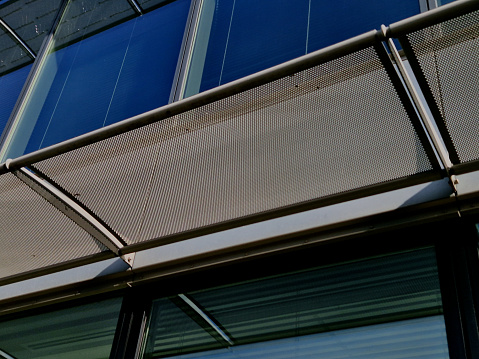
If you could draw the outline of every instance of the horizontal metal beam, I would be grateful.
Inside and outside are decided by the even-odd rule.
[[[400,21],[392,24],[387,28],[387,37],[398,37],[407,33],[413,32],[423,28],[443,22],[479,9],[479,1],[475,0],[463,0],[459,1],[455,1],[437,8]]]

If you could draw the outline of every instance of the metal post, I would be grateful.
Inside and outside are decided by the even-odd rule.
[[[413,102],[417,110],[434,148],[442,164],[451,180],[451,184],[456,191],[457,179],[449,172],[453,165],[439,135],[433,125],[433,123],[429,116],[409,75],[404,65],[396,47],[391,37],[388,37],[386,33],[387,29],[383,24],[381,27],[383,34],[387,39],[387,43],[395,62]]]

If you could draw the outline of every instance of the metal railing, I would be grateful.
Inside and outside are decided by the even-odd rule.
[[[362,35],[264,71],[53,146],[7,161],[0,170],[0,189],[2,236],[11,242],[5,247],[12,264],[2,264],[0,283],[5,283],[116,255],[120,255],[217,231],[430,181],[479,168],[479,153],[469,144],[475,140],[478,107],[474,100],[478,66],[470,66],[478,57],[478,2],[463,0]],[[410,64],[439,130],[430,124],[418,105],[393,59],[394,44],[389,38],[399,38],[405,58]],[[440,151],[441,136],[448,152]],[[51,228],[66,228],[56,232]],[[439,83],[440,92],[433,87]]]

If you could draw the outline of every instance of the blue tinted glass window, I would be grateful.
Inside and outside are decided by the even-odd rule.
[[[186,96],[220,85],[349,38],[373,29],[379,29],[382,24],[388,24],[420,12],[419,0],[394,0],[386,2],[382,0],[280,0],[274,1],[238,0],[205,0],[197,41],[194,51],[192,64],[185,92]],[[210,36],[201,36],[206,32]]]
[[[107,2],[85,1],[88,6],[83,13],[78,5],[83,2],[72,2],[54,37],[54,44],[42,65],[31,95],[18,119],[15,136],[10,143],[8,157],[15,157],[65,140],[147,111],[168,103],[190,4],[190,0],[178,0],[142,16],[131,19],[130,9],[120,8],[118,2]],[[116,19],[114,23],[98,24],[104,19]],[[127,21],[112,27],[125,16]],[[74,28],[79,28],[79,36]]]
[[[445,4],[450,3],[456,0],[438,0],[438,5],[440,6]]]
[[[31,64],[18,70],[0,77],[0,133],[3,131],[23,86],[31,68]]]
[[[388,1],[380,0],[337,0],[333,1],[317,0],[312,0],[311,5],[310,28],[308,43],[308,52],[316,50],[344,40],[368,31],[374,29],[379,29],[382,24],[387,25],[419,13],[420,9],[418,0],[392,0]]]

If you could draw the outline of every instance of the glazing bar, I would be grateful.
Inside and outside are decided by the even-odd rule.
[[[143,14],[142,10],[140,6],[136,0],[127,0],[132,8],[133,8],[135,12],[136,12],[140,15],[144,15]]]
[[[182,300],[192,309],[205,320],[210,327],[218,334],[222,337],[221,338],[231,345],[233,345],[234,344],[232,340],[223,332],[219,326],[215,324],[213,320],[191,300],[185,295],[183,294],[178,294],[178,297]]]
[[[32,59],[36,59],[36,55],[24,41],[17,35],[15,31],[11,28],[1,19],[0,20],[0,24],[9,34],[13,36],[18,43],[28,54]]]
[[[15,359],[15,358],[4,351],[0,349],[0,358],[7,359]]]

